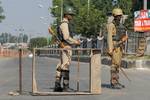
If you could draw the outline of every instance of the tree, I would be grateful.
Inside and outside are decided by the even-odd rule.
[[[74,24],[71,23],[71,26],[75,26],[75,29],[71,29],[75,32],[73,33],[83,34],[81,35],[86,36],[90,37],[92,35],[96,35],[98,32],[100,28],[101,24],[104,20],[102,16],[102,12],[95,8],[96,7],[92,4],[90,5],[90,9],[88,13],[88,9],[87,0],[63,0],[64,2],[63,8],[67,5],[68,5],[72,6],[75,10],[76,11],[76,15],[73,20]],[[54,22],[55,24],[59,22],[60,20],[61,3],[62,0],[53,0],[53,6],[54,6],[51,13],[56,17],[57,17],[56,21]],[[57,8],[54,7],[58,6],[57,7]]]
[[[23,33],[20,33],[18,39],[18,43],[22,43],[23,41]]]
[[[8,38],[9,34],[7,33],[2,33],[1,35],[2,39],[2,43],[4,43],[8,42]]]
[[[117,0],[119,1],[115,4],[112,3],[112,0],[90,0],[90,7],[88,12],[88,9],[87,0],[63,0],[64,1],[64,5],[62,6],[70,5],[75,8],[76,14],[76,16],[74,18],[74,22],[73,26],[75,26],[75,33],[82,34],[84,36],[90,37],[92,35],[96,35],[99,31],[100,29],[104,29],[107,17],[107,13],[112,12],[112,9],[116,7],[120,7],[123,10],[124,14],[128,15],[128,19],[127,19],[125,24],[127,28],[132,27],[133,27],[133,13],[131,13],[132,3],[132,1],[130,0]],[[53,6],[54,6],[52,10],[52,15],[53,15],[58,18],[57,19],[54,23],[56,24],[57,23],[60,21],[61,3],[62,0],[57,0],[53,0]]]
[[[133,12],[131,12],[132,10],[132,0],[116,0],[118,1],[116,5],[113,5],[113,4],[112,0],[92,0],[90,1],[94,4],[93,5],[97,6],[95,7],[100,10],[101,12],[102,10],[102,16],[100,17],[103,17],[106,22],[107,17],[107,13],[113,12],[112,11],[113,9],[117,7],[121,8],[122,9],[124,14],[127,15],[128,15],[128,19],[127,19],[125,24],[127,28],[133,27]]]
[[[47,45],[47,38],[43,37],[36,37],[38,38],[34,38],[30,39],[30,44],[29,42],[30,46],[29,44],[30,49],[37,47],[42,47]]]
[[[17,43],[17,37],[15,36],[10,36],[10,38],[9,42],[12,43]]]
[[[90,10],[88,14],[87,7],[89,6],[85,5],[81,7],[78,9],[78,15],[76,15],[75,20],[75,25],[76,25],[75,27],[76,33],[79,33],[83,35],[84,36],[85,36],[89,37],[93,35],[96,36],[99,31],[101,27],[101,24],[105,23],[102,21],[104,21],[102,17],[101,18],[102,12],[97,9],[96,10],[94,5],[92,5],[90,6]]]
[[[147,6],[147,9],[150,9],[150,0],[148,0],[147,4],[148,2]]]
[[[2,33],[0,36],[0,43],[7,43],[5,42],[13,43],[17,43],[17,38],[18,40],[17,36],[14,36],[10,33]]]
[[[27,43],[28,39],[28,37],[25,33],[23,36],[23,42],[26,43]]]
[[[5,19],[5,16],[1,13],[3,13],[3,9],[0,5],[0,24],[2,21],[3,20]],[[1,5],[1,0],[0,3]]]
[[[133,11],[137,11],[143,9],[143,0],[132,0],[133,3],[132,8],[133,6]]]

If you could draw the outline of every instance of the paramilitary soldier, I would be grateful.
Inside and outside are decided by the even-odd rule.
[[[112,88],[116,89],[120,89],[125,87],[125,86],[119,83],[119,68],[121,64],[122,54],[122,48],[123,50],[122,46],[124,42],[128,39],[128,37],[125,33],[126,31],[122,23],[121,22],[121,18],[123,18],[123,13],[121,9],[119,8],[115,8],[114,10],[113,8],[112,15],[114,15],[108,18],[110,18],[107,24],[107,28],[108,34],[107,38],[108,46],[108,53],[111,57],[112,62],[111,69],[110,71],[111,75],[110,83]]]
[[[69,24],[70,20],[72,20],[72,19],[75,14],[73,8],[69,6],[65,7],[64,13],[64,17],[62,21],[61,22],[61,23],[58,28],[58,36],[61,41],[61,45],[62,43],[63,45],[64,46],[60,45],[61,48],[67,49],[69,50],[63,50],[61,53],[61,60],[58,64],[56,68],[56,77],[54,91],[56,92],[60,92],[64,91],[67,92],[72,91],[69,87],[69,66],[71,62],[72,51],[70,50],[74,44],[76,45],[80,45],[80,42],[77,40],[73,39],[72,35],[71,34]],[[61,86],[61,79],[63,79],[63,89]]]

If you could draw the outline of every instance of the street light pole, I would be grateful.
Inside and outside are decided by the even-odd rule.
[[[61,20],[62,22],[63,14],[63,0],[61,0]]]
[[[143,0],[144,4],[143,2],[144,6],[143,4],[144,10],[147,10],[147,0]]]

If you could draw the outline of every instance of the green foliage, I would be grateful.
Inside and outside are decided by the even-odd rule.
[[[127,28],[133,27],[133,13],[131,12],[132,10],[132,0],[118,0],[118,4],[114,6],[112,4],[112,0],[91,0],[92,2],[96,7],[98,9],[101,11],[102,11],[102,16],[100,17],[103,17],[106,21],[107,17],[107,13],[109,13],[113,11],[111,10],[117,7],[121,8],[122,9],[124,14],[127,15],[128,15],[128,19],[126,20],[125,25]]]
[[[17,43],[17,37],[15,36],[11,36],[9,42],[12,43]]]
[[[8,40],[8,35],[10,34],[6,33],[2,33],[0,36],[1,37],[1,41],[0,42],[2,43],[6,43]]]
[[[23,37],[23,42],[26,43],[28,42],[28,35],[24,34]]]
[[[5,19],[5,16],[1,13],[3,13],[3,9],[0,5],[0,24],[2,21],[3,20]],[[1,0],[0,3],[1,5]]]
[[[75,22],[76,28],[75,26],[76,33],[79,33],[83,35],[84,36],[90,37],[92,35],[96,35],[99,31],[101,26],[104,22],[103,23],[104,19],[101,17],[102,13],[102,12],[96,9],[95,9],[93,5],[91,6],[90,7],[89,13],[87,10],[88,6],[86,5],[79,8],[78,16],[77,14],[75,18]]]
[[[28,39],[28,36],[25,34],[21,34],[23,33],[19,34],[19,37],[15,36],[11,35],[13,34],[7,33],[2,33],[0,36],[0,43],[8,43],[6,42],[11,43],[18,43],[16,42],[21,43],[23,43],[21,42],[27,43]]]
[[[91,35],[95,35],[101,30],[99,29],[104,29],[107,17],[107,13],[113,12],[112,11],[112,9],[116,7],[120,7],[123,10],[124,14],[129,15],[128,19],[126,21],[125,25],[128,27],[132,27],[133,25],[133,15],[131,11],[132,4],[132,0],[118,0],[118,4],[116,5],[112,5],[112,0],[90,0],[89,9],[88,11],[88,0],[63,0],[64,1],[63,6],[63,8],[67,5],[73,6],[76,11],[76,16],[75,14],[73,23],[74,22],[73,26],[75,26],[75,33],[82,34],[84,36],[90,37]],[[53,0],[53,8],[51,12],[57,19],[57,20],[53,23],[56,24],[60,21],[61,9],[61,2],[62,0]],[[54,7],[58,6],[57,7],[57,8]]]
[[[119,7],[122,8],[123,11],[125,15],[128,15],[128,19],[126,20],[125,25],[127,28],[127,29],[131,29],[129,28],[133,27],[134,19],[133,20],[133,15],[134,13],[132,11],[132,0],[119,0]]]
[[[18,39],[18,43],[27,43],[28,39],[28,36],[26,34],[20,33]]]
[[[30,39],[30,46],[29,44],[30,49],[37,47],[42,47],[47,45],[47,38],[43,37],[38,37]]]
[[[136,11],[143,9],[143,0],[134,0],[133,5],[133,10]]]
[[[150,9],[150,1],[148,2],[147,3],[147,9]]]

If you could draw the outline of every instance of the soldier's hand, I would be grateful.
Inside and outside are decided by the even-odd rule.
[[[80,41],[78,39],[75,44],[78,45],[80,45]]]
[[[52,34],[53,36],[54,32],[53,29],[51,29],[53,28],[49,26],[48,29],[49,34]]]
[[[124,42],[128,39],[128,36],[126,35],[124,35],[121,40]]]

